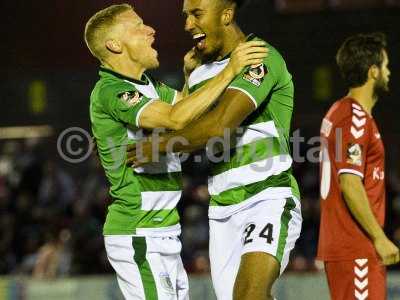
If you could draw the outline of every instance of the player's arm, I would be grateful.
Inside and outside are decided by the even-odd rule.
[[[339,175],[340,187],[347,205],[352,215],[357,221],[373,242],[377,252],[385,265],[395,264],[395,263],[399,262],[399,250],[386,236],[379,224],[371,209],[367,194],[364,187],[361,177],[357,175],[348,173],[343,173]]]
[[[343,118],[343,119],[336,127],[335,133],[340,129],[342,137],[341,143],[342,147],[335,147],[335,157],[341,157],[341,159],[337,162],[339,181],[344,200],[351,214],[357,221],[361,227],[370,237],[379,256],[386,265],[398,262],[399,258],[399,251],[396,247],[386,236],[373,213],[369,201],[363,182],[365,174],[368,147],[372,133],[370,122],[363,119],[365,125],[354,127],[356,126],[353,122],[353,114]],[[334,141],[338,142],[338,136],[336,136]]]
[[[184,129],[145,140],[140,141],[133,145],[129,145],[127,149],[127,164],[138,166],[152,161],[152,155],[155,155],[154,151],[162,153],[169,152],[190,152],[205,147],[210,139],[214,137],[221,137],[225,134],[230,135],[233,133],[233,129],[237,128],[250,113],[254,111],[256,107],[249,97],[239,90],[228,89],[223,95],[221,100],[218,104],[216,108],[188,126]]]
[[[259,71],[257,76],[258,84],[256,84],[251,80],[247,80],[250,73],[250,69],[245,69],[241,74],[234,79],[222,96],[216,107],[198,120],[192,123],[185,128],[181,130],[163,135],[140,142],[132,146],[128,147],[127,160],[128,164],[140,165],[151,161],[154,152],[170,152],[181,151],[188,152],[203,148],[212,137],[221,137],[225,135],[232,135],[234,131],[247,117],[252,112],[264,101],[266,101],[268,95],[279,81],[281,71],[286,68],[283,59],[272,52],[269,52],[267,57],[262,64],[251,69],[254,72]],[[275,58],[271,57],[275,54]]]
[[[231,59],[226,68],[201,88],[192,94],[173,105],[157,100],[146,106],[140,114],[138,123],[139,127],[151,129],[163,127],[168,129],[179,130],[186,126],[205,112],[219,97],[234,78],[234,77],[240,73],[245,66],[247,66],[261,63],[266,56],[268,51],[263,41],[252,41],[241,44],[237,47],[232,54]]]
[[[160,152],[171,151],[178,151],[191,152],[205,147],[210,139],[214,137],[222,137],[225,135],[232,135],[234,131],[247,117],[250,113],[254,111],[256,107],[249,97],[239,90],[228,89],[223,95],[220,102],[215,109],[208,113],[198,121],[191,124],[182,130],[166,135],[160,144]],[[169,143],[169,141],[177,137],[184,139],[181,139],[188,142],[182,143]],[[167,149],[169,144],[174,147],[171,149]]]

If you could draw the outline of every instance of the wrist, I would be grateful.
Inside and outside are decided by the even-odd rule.
[[[375,242],[379,240],[386,239],[386,235],[385,234],[382,230],[378,232],[373,234],[372,236],[371,234],[371,238],[373,242]]]
[[[229,63],[228,65],[221,74],[223,75],[224,79],[226,79],[230,81],[231,80],[235,77],[236,74],[235,73],[232,66],[231,67]]]

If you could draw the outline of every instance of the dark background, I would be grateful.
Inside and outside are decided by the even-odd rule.
[[[90,55],[83,41],[83,29],[88,18],[97,11],[109,5],[122,2],[94,0],[80,1],[1,1],[2,18],[0,52],[3,59],[0,70],[0,92],[1,114],[0,127],[30,125],[50,125],[54,130],[52,137],[35,140],[17,139],[10,140],[0,138],[0,214],[3,230],[0,242],[0,255],[8,258],[0,264],[0,273],[30,272],[39,249],[62,229],[70,230],[72,234],[68,246],[71,256],[70,274],[84,274],[111,271],[105,260],[101,237],[101,229],[107,201],[107,186],[101,169],[94,158],[80,164],[70,164],[63,161],[57,153],[56,142],[58,134],[66,128],[76,126],[90,130],[88,109],[90,92],[97,79],[98,62]],[[318,135],[321,119],[331,103],[347,93],[336,68],[334,58],[336,51],[346,37],[355,33],[379,31],[387,33],[391,75],[391,93],[381,99],[373,111],[386,146],[388,197],[388,221],[387,231],[393,239],[400,241],[400,179],[399,148],[400,124],[398,120],[400,88],[400,0],[395,0],[252,0],[240,11],[238,21],[245,33],[253,33],[269,42],[282,53],[294,78],[296,92],[293,128],[307,139]],[[153,72],[156,77],[177,88],[182,86],[182,59],[185,52],[191,48],[191,37],[183,31],[184,21],[181,11],[183,0],[138,0],[131,2],[138,14],[157,31],[155,48],[159,51],[161,67]],[[207,166],[187,163],[184,200],[181,206],[184,230],[183,236],[184,248],[183,253],[186,265],[192,272],[207,272],[207,195],[204,184]],[[304,216],[303,235],[297,246],[290,268],[294,270],[313,270],[319,218],[318,189],[318,166],[308,162],[295,165],[295,172],[300,181]],[[311,145],[303,143],[300,150],[304,154]],[[4,160],[9,163],[10,168],[4,168]]]

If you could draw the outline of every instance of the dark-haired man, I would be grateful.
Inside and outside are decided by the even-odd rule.
[[[246,69],[233,80],[220,98],[217,106],[199,120],[172,134],[162,136],[158,143],[160,152],[167,151],[168,142],[177,137],[185,137],[187,144],[174,144],[176,151],[190,151],[204,147],[211,138],[223,136],[227,134],[234,136],[237,128],[239,133],[227,160],[221,161],[213,165],[208,187],[211,197],[209,210],[210,228],[210,255],[212,279],[218,300],[251,300],[273,299],[271,292],[272,285],[287,266],[289,255],[300,233],[302,219],[300,210],[299,193],[296,181],[291,172],[292,159],[290,155],[289,135],[293,106],[294,88],[291,75],[288,71],[284,60],[276,49],[269,45],[269,56],[261,63]],[[196,51],[203,63],[191,73],[188,81],[191,94],[219,74],[231,60],[230,52],[241,42],[248,40],[260,40],[252,35],[246,37],[237,24],[235,20],[239,6],[244,1],[220,0],[185,0],[183,10],[186,17],[185,29],[192,35],[195,43]],[[144,161],[151,159],[151,143],[144,141],[139,145],[143,151]],[[134,147],[129,154],[131,163],[139,164]]]
[[[386,236],[382,229],[385,217],[385,185],[384,148],[378,128],[372,115],[372,110],[381,95],[389,90],[388,84],[390,73],[388,66],[389,61],[387,53],[385,36],[381,34],[360,34],[348,38],[341,46],[336,57],[337,63],[349,90],[347,96],[334,103],[323,120],[321,128],[322,147],[321,176],[321,218],[318,251],[318,258],[324,261],[331,297],[336,300],[367,299],[386,300],[386,279],[385,266],[399,262],[399,250]]]
[[[144,24],[142,20],[128,4],[110,6],[98,12],[87,22],[85,30],[85,40],[90,51],[101,62],[100,77],[93,90],[90,99],[90,117],[100,159],[111,186],[110,193],[113,201],[109,206],[103,231],[107,256],[117,275],[119,285],[126,299],[145,299],[149,300],[164,299],[172,300],[188,298],[188,287],[187,276],[180,257],[181,245],[179,238],[180,230],[179,218],[176,206],[181,197],[181,166],[177,154],[168,154],[162,157],[158,163],[135,169],[128,168],[125,163],[125,147],[139,137],[143,129],[150,130],[161,127],[173,130],[181,128],[191,121],[197,118],[212,105],[230,82],[245,66],[261,63],[267,52],[264,42],[251,42],[238,45],[227,68],[195,94],[185,97],[173,89],[151,78],[145,71],[158,67],[157,51],[152,47],[155,33],[154,29]]]

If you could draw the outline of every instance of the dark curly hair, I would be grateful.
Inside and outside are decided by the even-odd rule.
[[[366,83],[368,76],[368,72],[371,66],[375,65],[381,67],[384,59],[383,52],[386,48],[387,44],[385,34],[381,33],[372,33],[368,34],[357,34],[346,39],[339,49],[336,56],[336,61],[342,75],[348,87],[352,88],[361,86]]]

